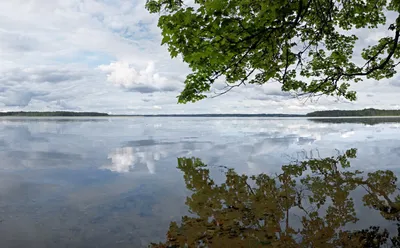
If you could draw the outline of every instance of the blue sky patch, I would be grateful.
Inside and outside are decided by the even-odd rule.
[[[115,57],[105,53],[100,52],[86,51],[82,51],[77,53],[76,53],[69,56],[65,56],[57,58],[56,61],[60,63],[69,64],[71,63],[84,64],[94,68],[104,64],[109,64],[116,59],[115,58]]]

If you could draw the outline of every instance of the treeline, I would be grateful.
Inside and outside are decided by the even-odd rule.
[[[308,115],[305,116],[310,117],[341,117],[362,116],[400,116],[400,110],[383,110],[371,108],[367,108],[369,109],[357,110],[339,110],[317,111],[306,114]]]
[[[29,116],[33,117],[40,116],[108,116],[108,114],[107,113],[89,112],[79,112],[61,111],[43,112],[31,111],[33,112],[16,111],[14,112],[0,112],[0,116]]]

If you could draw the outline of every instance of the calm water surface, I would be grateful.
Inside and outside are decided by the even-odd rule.
[[[400,120],[327,120],[244,118],[1,118],[0,124],[0,247],[145,247],[153,243],[164,242],[160,245],[207,244],[212,247],[222,247],[242,242],[243,246],[252,247],[279,242],[304,242],[320,248],[315,242],[338,244],[333,242],[369,241],[357,231],[374,226],[387,230],[391,237],[396,235],[400,208],[395,178],[400,174]],[[243,175],[255,176],[256,180],[246,179]],[[375,238],[379,236],[377,231],[371,231]],[[341,161],[347,168],[342,169]]]

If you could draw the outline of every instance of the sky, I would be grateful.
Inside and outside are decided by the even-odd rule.
[[[177,104],[177,97],[184,86],[183,82],[190,69],[180,58],[171,59],[166,47],[161,45],[161,32],[157,25],[159,15],[149,14],[144,8],[145,0],[10,0],[0,2],[0,111],[94,111],[115,114],[248,113],[305,113],[317,110],[377,108],[394,109],[400,108],[399,96],[400,88],[399,76],[377,82],[373,80],[366,80],[353,87],[358,93],[358,100],[355,102],[329,97],[307,100],[295,98],[281,92],[279,84],[270,83],[262,86],[249,86],[237,88],[225,95],[188,104]],[[382,32],[365,31],[359,33],[361,42],[374,42]]]

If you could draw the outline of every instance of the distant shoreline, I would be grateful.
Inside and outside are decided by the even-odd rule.
[[[103,117],[110,116],[106,113],[92,112],[81,112],[61,111],[45,111],[41,112],[37,111],[12,111],[8,112],[0,112],[0,117]]]
[[[376,118],[400,118],[400,115],[394,115],[390,116],[303,116],[306,117],[308,119],[359,119]]]
[[[206,118],[204,117],[211,118],[284,118],[282,119],[298,118],[310,120],[326,120],[333,119],[331,120],[340,119],[386,119],[384,118],[391,119],[400,119],[400,116],[346,116],[324,117],[310,117],[305,115],[299,116],[260,116],[256,115],[252,116],[253,115],[239,116],[229,116],[225,115],[223,116],[209,115],[205,116],[201,115],[157,115],[118,115],[96,116],[88,116],[80,115],[72,116],[74,115],[68,116],[55,115],[49,116],[41,116],[21,115],[17,116],[7,115],[1,115],[0,119],[5,118],[10,118],[14,119],[23,118],[41,119],[52,118]]]
[[[285,114],[169,114],[162,114],[158,115],[110,115],[108,116],[115,117],[306,117],[306,115]]]
[[[396,118],[400,118],[400,110],[390,110],[368,109],[362,110],[339,110],[321,111],[317,111],[305,114],[110,114],[98,112],[84,112],[62,111],[20,111],[0,112],[0,117],[208,117],[212,118],[217,117],[238,117],[242,118],[249,117],[263,117],[286,118],[295,117],[312,119],[329,118]]]
[[[0,117],[304,117],[307,115],[291,114],[152,114],[154,115],[148,114],[131,114],[133,115],[125,114],[111,114],[96,112],[73,112],[65,111],[43,112],[34,112],[20,111],[16,112],[0,112]]]
[[[326,118],[331,117],[400,117],[400,110],[385,110],[381,109],[367,108],[369,109],[355,110],[332,110],[320,111],[316,111],[306,114],[307,117],[322,117]]]
[[[400,119],[400,116],[340,116],[324,117],[320,117],[301,115],[292,116],[290,115],[284,116],[262,115],[264,116],[256,115],[244,115],[240,116],[226,115],[107,115],[103,116],[75,115],[66,116],[58,115],[44,116],[22,115],[0,115],[0,119],[3,118],[16,118],[14,119],[21,118],[53,118],[199,118],[203,117],[216,118],[289,118],[298,118],[312,120],[318,120],[341,119],[382,119],[386,118],[391,119]]]

